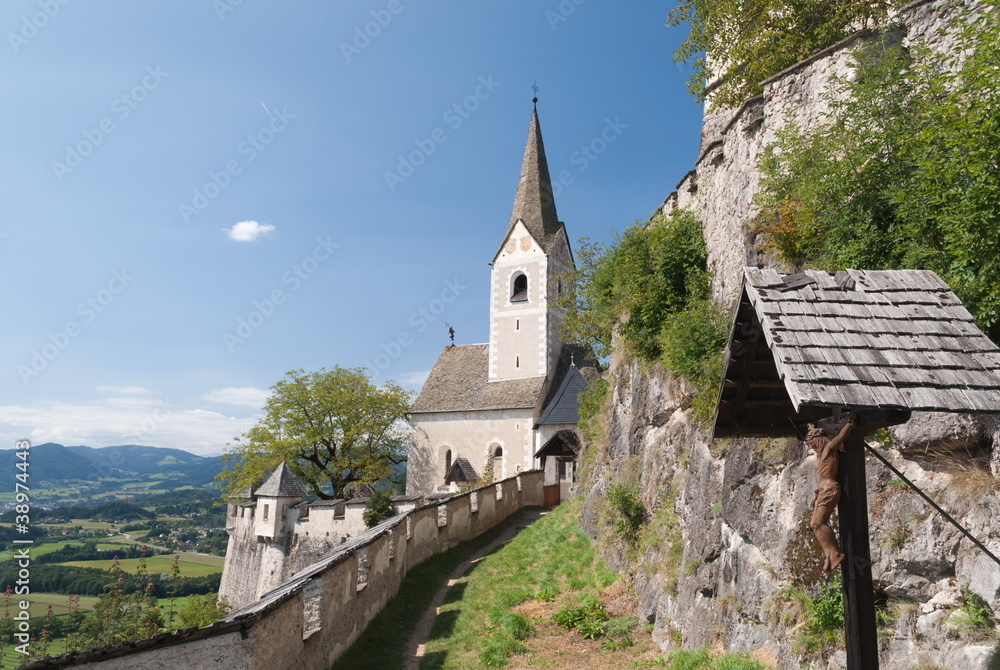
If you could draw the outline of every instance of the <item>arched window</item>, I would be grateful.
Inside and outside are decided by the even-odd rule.
[[[520,272],[514,279],[512,287],[512,291],[510,299],[511,302],[523,302],[528,300],[528,280],[526,275]]]
[[[445,452],[444,465],[445,474],[447,474],[450,469],[452,465],[452,452],[450,449]]]
[[[502,478],[503,470],[503,450],[501,446],[496,446],[493,452],[493,472],[494,480],[498,480]]]

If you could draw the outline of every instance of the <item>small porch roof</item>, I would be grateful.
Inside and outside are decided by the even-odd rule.
[[[934,272],[914,270],[882,271],[845,270],[834,274],[813,270],[786,276],[774,271],[747,267],[729,340],[714,424],[714,436],[759,435],[795,435],[797,425],[829,417],[834,408],[878,411],[886,425],[907,420],[912,410],[984,413],[1000,413],[1000,349],[981,332],[952,290]]]

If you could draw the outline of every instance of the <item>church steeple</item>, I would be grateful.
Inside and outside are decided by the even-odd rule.
[[[561,226],[558,220],[537,111],[535,108],[532,115],[510,222],[507,231],[508,235],[518,220],[522,220],[537,242],[547,251]]]

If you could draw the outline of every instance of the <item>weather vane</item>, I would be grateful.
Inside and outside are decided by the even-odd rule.
[[[532,84],[532,88],[531,86],[534,96],[532,102],[536,104],[538,100],[537,95],[540,89],[537,86],[537,82]]]

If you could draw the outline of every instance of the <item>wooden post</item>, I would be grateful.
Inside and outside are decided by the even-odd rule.
[[[878,670],[878,650],[870,551],[865,463],[864,430],[856,428],[845,441],[845,452],[840,456],[839,477],[842,493],[838,508],[841,547],[846,556],[841,565],[844,603],[847,670]]]

